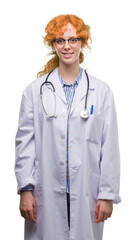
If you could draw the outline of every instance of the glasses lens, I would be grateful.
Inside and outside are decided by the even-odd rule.
[[[70,38],[69,41],[70,44],[76,44],[78,41],[78,39],[76,38]]]
[[[82,39],[80,38],[70,38],[67,40],[66,40],[62,38],[58,38],[60,39],[55,39],[54,41],[57,47],[63,47],[66,41],[68,41],[68,42],[70,46],[74,46],[78,44],[78,42]]]
[[[55,43],[56,41],[56,44],[61,45],[63,45],[65,41],[64,39],[56,39]]]

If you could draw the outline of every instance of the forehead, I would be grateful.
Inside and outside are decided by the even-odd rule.
[[[69,30],[69,31],[76,30],[74,26],[70,23],[68,23],[68,24],[62,27],[63,32],[64,31]]]
[[[72,36],[76,36],[76,28],[70,23],[68,23],[65,27],[64,25],[62,29],[63,33],[63,36],[70,36],[72,33]]]

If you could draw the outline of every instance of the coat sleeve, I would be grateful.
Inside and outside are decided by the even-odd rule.
[[[28,97],[23,93],[22,98],[19,116],[19,120],[18,127],[15,140],[15,155],[16,159],[15,166],[15,173],[17,180],[18,185],[17,190],[18,194],[20,194],[20,189],[30,184],[34,185],[35,187],[34,171],[35,173],[35,160],[36,156],[35,151],[35,141],[34,128],[33,113],[33,109],[32,104]]]
[[[99,190],[98,199],[102,199],[113,200],[113,203],[118,203],[122,200],[121,199],[119,195],[120,179],[120,154],[119,150],[118,133],[117,119],[113,93],[111,89],[109,87],[108,90],[105,95],[103,107],[103,123],[102,138],[101,151],[100,168],[101,172],[100,179]]]

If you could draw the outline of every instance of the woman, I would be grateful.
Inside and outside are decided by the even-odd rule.
[[[102,238],[104,221],[111,216],[113,208],[113,203],[120,203],[119,189],[120,167],[117,124],[116,113],[113,94],[110,88],[107,84],[85,72],[80,66],[84,59],[82,48],[89,47],[89,41],[91,41],[90,27],[84,23],[82,19],[74,15],[61,15],[52,19],[46,26],[44,41],[52,50],[53,58],[47,63],[42,71],[38,73],[38,79],[29,84],[25,89],[23,93],[20,111],[19,124],[16,136],[16,160],[15,169],[18,185],[18,194],[20,194],[20,210],[21,214],[25,219],[25,240],[64,240],[68,239],[83,240],[101,240]]]

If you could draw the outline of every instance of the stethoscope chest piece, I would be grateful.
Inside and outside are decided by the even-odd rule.
[[[82,110],[80,114],[80,115],[83,119],[87,119],[89,116],[89,114],[87,110],[85,109],[86,110]]]

